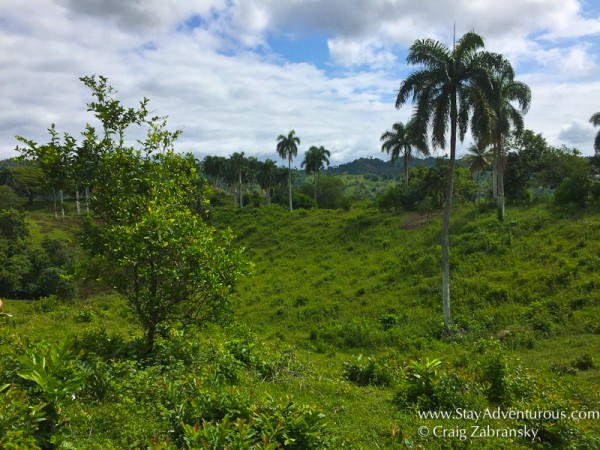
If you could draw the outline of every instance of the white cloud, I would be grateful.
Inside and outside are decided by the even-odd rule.
[[[570,30],[583,35],[594,30],[598,19],[581,13],[576,1],[551,0],[531,2],[512,0],[505,2],[454,0],[450,1],[358,0],[351,2],[336,0],[205,0],[189,1],[167,0],[109,1],[75,0],[4,0],[0,5],[0,78],[4,93],[0,98],[0,157],[14,156],[15,133],[44,143],[50,123],[77,136],[92,116],[84,110],[91,97],[78,78],[88,74],[105,74],[125,105],[132,106],[146,95],[157,115],[169,115],[170,127],[184,129],[179,149],[226,155],[238,151],[275,157],[276,136],[294,128],[302,139],[301,151],[312,144],[323,145],[332,150],[332,164],[367,155],[380,155],[379,136],[395,122],[409,118],[410,106],[397,111],[393,107],[401,73],[407,73],[402,54],[416,38],[431,37],[451,43],[452,21],[456,19],[459,36],[472,27],[486,36],[487,49],[504,53],[516,63],[518,78],[531,86],[534,100],[525,126],[544,133],[552,143],[573,141],[578,121],[586,121],[598,106],[589,102],[600,97],[600,85],[594,77],[598,70],[597,47],[585,40],[560,40],[568,31],[564,24],[587,25],[587,29]],[[325,70],[308,62],[292,63],[268,51],[270,35],[299,35],[316,31],[327,37],[331,61]]]

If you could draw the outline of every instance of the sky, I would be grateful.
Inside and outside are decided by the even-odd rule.
[[[381,152],[380,136],[396,122],[407,121],[412,111],[410,103],[398,110],[394,103],[401,81],[417,67],[405,64],[409,48],[416,39],[433,38],[451,47],[454,25],[458,37],[472,30],[484,37],[487,51],[501,53],[511,61],[518,80],[530,85],[533,101],[525,119],[525,127],[543,135],[551,145],[576,147],[585,155],[592,155],[595,130],[588,119],[600,109],[600,2],[593,0],[252,0],[0,0],[0,159],[16,156],[16,134],[43,144],[49,141],[47,130],[53,122],[58,130],[80,138],[86,124],[98,125],[86,106],[93,98],[79,78],[88,75],[105,75],[124,106],[136,106],[143,97],[149,98],[152,115],[168,116],[168,129],[183,131],[175,149],[202,157],[209,155],[228,156],[235,152],[284,163],[276,154],[277,137],[294,129],[301,142],[295,164],[299,166],[307,149],[313,145],[326,147],[331,153],[332,166],[362,157],[389,158]],[[127,133],[133,144],[146,131],[136,128]],[[472,143],[468,136],[463,147]]]

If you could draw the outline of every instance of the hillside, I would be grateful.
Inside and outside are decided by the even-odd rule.
[[[572,420],[490,418],[475,420],[418,418],[417,411],[599,411],[600,349],[600,216],[597,211],[560,210],[547,205],[508,208],[505,224],[497,222],[494,209],[484,205],[456,208],[451,223],[451,284],[453,331],[449,337],[442,334],[441,287],[439,272],[439,212],[391,214],[372,209],[287,211],[282,207],[234,209],[216,207],[212,221],[218,227],[230,226],[255,268],[240,284],[231,304],[237,324],[223,328],[212,325],[199,330],[175,327],[164,329],[151,362],[136,357],[142,332],[121,298],[103,288],[86,289],[86,297],[67,304],[50,298],[39,301],[6,301],[6,310],[15,316],[0,327],[0,369],[7,380],[15,376],[17,356],[43,347],[27,347],[20,336],[56,343],[66,335],[77,336],[77,347],[92,375],[75,403],[65,403],[61,413],[71,421],[59,439],[78,448],[112,448],[137,447],[157,436],[151,448],[169,448],[167,435],[181,443],[181,421],[190,425],[187,436],[214,436],[222,413],[242,418],[268,407],[274,417],[286,408],[291,419],[281,427],[306,427],[321,444],[304,448],[520,448],[541,448],[597,448],[600,431],[598,419]],[[76,241],[81,232],[75,220],[57,220],[40,212],[26,214],[35,241],[39,243],[41,231]],[[536,429],[536,437],[462,439],[459,434],[476,424],[497,429]],[[219,424],[222,436],[239,436],[233,421]],[[202,409],[205,431],[191,429]],[[434,429],[456,430],[454,435],[440,437]],[[323,413],[323,425],[308,420]],[[301,414],[295,405],[310,405]],[[424,425],[432,434],[419,436]]]

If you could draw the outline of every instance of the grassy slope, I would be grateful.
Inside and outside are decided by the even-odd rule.
[[[360,387],[343,379],[342,363],[362,353],[401,363],[420,357],[440,358],[451,367],[473,366],[481,356],[478,343],[483,339],[502,337],[513,358],[520,358],[524,366],[548,381],[572,386],[572,396],[589,405],[598,405],[600,326],[596,323],[600,309],[600,216],[596,213],[553,211],[545,206],[508,209],[506,224],[497,223],[493,210],[473,207],[455,210],[452,223],[452,299],[456,333],[451,343],[441,339],[441,293],[439,271],[439,214],[408,213],[397,216],[372,210],[288,212],[280,207],[241,210],[217,209],[214,223],[231,225],[255,266],[254,274],[242,282],[234,302],[238,317],[265,341],[293,345],[304,368],[298,376],[283,378],[274,383],[254,383],[250,389],[275,396],[290,395],[298,401],[318,405],[330,419],[333,433],[350,437],[359,448],[403,448],[391,431],[396,428],[429,448],[443,441],[419,441],[415,435],[420,422],[398,411],[390,401],[394,388]],[[83,309],[93,310],[92,317],[67,307],[49,305],[46,311],[34,302],[6,302],[14,316],[11,325],[18,333],[53,340],[58,329],[61,335],[101,327],[125,336],[140,333],[120,299],[105,295],[86,300]],[[74,236],[71,223],[65,232],[64,222],[35,213],[28,216],[34,242],[43,234]],[[576,357],[589,353],[597,363],[595,368],[564,376],[551,369],[569,365]],[[523,442],[489,441],[496,448],[514,448]]]
[[[282,387],[282,392],[293,392],[307,401],[317,402],[334,416],[335,428],[373,449],[376,441],[384,447],[392,445],[390,430],[394,424],[400,428],[405,419],[389,405],[392,390],[356,387],[340,381],[342,361],[351,359],[351,355],[390,355],[401,360],[426,357],[440,358],[451,365],[475,365],[480,356],[475,349],[480,339],[503,339],[513,358],[519,358],[525,368],[548,380],[559,379],[584,393],[583,400],[598,406],[597,386],[600,376],[598,367],[571,375],[557,375],[552,367],[568,366],[579,356],[587,354],[599,361],[600,336],[597,321],[600,310],[600,218],[596,212],[553,211],[547,206],[508,209],[506,223],[498,224],[493,209],[471,207],[457,210],[452,221],[452,310],[457,329],[455,343],[441,341],[441,291],[439,271],[439,214],[408,213],[398,216],[373,210],[296,212],[291,215],[281,209],[219,212],[216,219],[230,224],[256,265],[254,276],[241,283],[237,303],[237,314],[261,335],[296,345],[315,368],[313,379],[296,381]],[[391,314],[397,324],[386,331],[381,324]]]

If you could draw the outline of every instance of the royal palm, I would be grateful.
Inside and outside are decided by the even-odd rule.
[[[450,148],[449,171],[442,230],[442,280],[444,327],[447,332],[450,322],[449,255],[449,229],[453,187],[457,138],[463,140],[468,127],[473,106],[471,102],[473,88],[480,86],[482,91],[489,83],[489,68],[497,66],[499,57],[482,50],[484,46],[482,37],[471,32],[464,35],[452,49],[437,41],[430,39],[417,40],[411,47],[407,59],[408,64],[420,66],[401,83],[396,102],[396,108],[402,107],[411,96],[414,107],[415,134],[418,140],[425,142],[429,135],[434,148],[446,148],[448,124],[450,133]]]
[[[484,91],[479,91],[475,101],[475,133],[483,140],[491,143],[494,149],[495,181],[497,185],[498,219],[504,221],[504,172],[506,164],[506,155],[504,142],[513,128],[518,135],[524,129],[523,116],[528,110],[531,102],[531,92],[528,86],[524,83],[514,80],[514,70],[508,61],[502,60],[497,70],[492,70],[489,84]],[[518,108],[512,104],[517,102]]]
[[[330,151],[321,146],[319,147],[311,146],[305,154],[305,158],[301,165],[301,166],[306,168],[307,173],[313,173],[314,177],[314,200],[316,205],[318,206],[317,195],[319,175],[320,170],[324,168],[326,163],[328,167],[330,163],[329,158],[331,156]]]
[[[429,153],[425,146],[420,146],[415,136],[415,125],[414,120],[410,120],[406,125],[401,122],[397,122],[392,126],[392,130],[389,130],[382,134],[380,140],[382,143],[382,151],[387,152],[390,156],[393,165],[402,154],[404,167],[404,179],[405,191],[408,191],[409,162],[412,155],[412,148],[417,146],[419,152],[426,157]]]
[[[288,159],[288,176],[289,198],[289,206],[291,212],[293,208],[292,203],[292,192],[291,161],[297,154],[298,149],[297,147],[300,143],[300,138],[295,135],[295,131],[291,130],[287,136],[283,135],[279,135],[277,139],[278,142],[277,147],[277,152],[280,157],[284,159]]]

